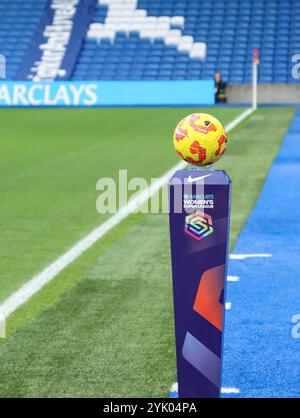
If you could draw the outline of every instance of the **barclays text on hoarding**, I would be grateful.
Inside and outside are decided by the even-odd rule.
[[[0,83],[0,106],[67,106],[92,106],[98,103],[98,85],[91,83],[46,83],[14,82]]]
[[[0,81],[0,107],[34,107],[51,106],[55,107],[98,106],[158,106],[191,105],[209,105],[214,104],[214,84],[212,80],[206,81],[106,81],[57,81],[49,82],[43,81],[39,82],[21,81]]]

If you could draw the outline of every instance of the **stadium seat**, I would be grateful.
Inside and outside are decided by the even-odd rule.
[[[94,11],[71,78],[75,80],[102,79],[116,80],[121,79],[183,79],[211,78],[216,70],[220,70],[226,80],[232,83],[249,82],[251,76],[252,48],[260,48],[261,64],[259,72],[259,82],[297,82],[292,78],[289,63],[293,55],[299,52],[300,24],[300,4],[298,0],[215,0],[215,2],[198,2],[190,0],[98,0]],[[0,0],[0,52],[7,57],[7,79],[15,79],[33,39],[34,34],[43,18],[44,10],[47,0]]]
[[[45,5],[47,0],[26,0],[26,3],[22,0],[1,0],[0,11],[0,19],[1,23],[0,34],[0,53],[6,55],[6,78],[9,80],[14,80],[26,54],[30,46],[35,32],[43,15]]]

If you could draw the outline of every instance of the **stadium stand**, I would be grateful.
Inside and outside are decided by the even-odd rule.
[[[217,0],[213,1],[173,0],[100,0],[73,75],[73,79],[100,79],[113,80],[134,79],[141,80],[188,79],[211,78],[216,70],[221,71],[225,79],[232,83],[249,83],[251,79],[252,48],[257,47],[261,52],[261,63],[259,73],[259,83],[280,83],[295,82],[291,74],[291,56],[299,51],[300,21],[300,0]],[[195,54],[191,53],[192,45],[196,45]],[[207,55],[204,61],[205,46],[207,44]],[[179,38],[183,39],[182,43],[177,42]]]
[[[252,51],[253,47],[260,48],[261,64],[259,70],[259,83],[292,83],[296,82],[291,73],[293,55],[299,52],[300,22],[300,0],[216,0],[212,1],[176,0],[98,0],[90,25],[71,76],[72,80],[135,80],[204,79],[211,78],[216,70],[221,71],[225,80],[232,84],[251,83],[251,70]],[[45,10],[46,0],[2,0],[0,4],[0,51],[7,59],[7,79],[16,79],[22,62],[38,28],[42,23],[43,10]]]
[[[25,2],[22,0],[1,0],[0,5],[0,52],[6,59],[6,79],[15,79],[18,71],[29,48],[30,48],[33,36],[39,25],[42,17],[45,5],[47,0],[26,0]]]

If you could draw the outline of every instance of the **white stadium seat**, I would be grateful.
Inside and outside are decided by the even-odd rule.
[[[194,43],[194,44],[191,49],[190,53],[190,57],[193,58],[198,58],[204,60],[206,57],[207,49],[207,45],[204,43]]]
[[[159,22],[168,23],[166,24],[170,25],[171,19],[171,17],[167,16],[160,16],[157,18]]]
[[[180,52],[188,52],[191,58],[195,58],[203,60],[206,56],[206,43],[195,42],[193,36],[184,36],[182,32],[185,25],[185,18],[182,16],[148,16],[146,10],[137,8],[137,0],[98,0],[98,3],[108,7],[107,15],[104,23],[92,23],[89,28],[87,36],[90,38],[94,38],[98,41],[104,38],[109,39],[113,42],[118,31],[125,32],[128,36],[130,32],[135,31],[140,33],[141,38],[153,40],[162,38],[167,46],[176,46]],[[176,29],[172,29],[172,25],[176,26]]]
[[[185,18],[182,16],[175,16],[171,18],[171,24],[181,26],[183,28],[184,28],[185,22]]]
[[[179,43],[180,37],[178,36],[170,35],[165,38],[165,44],[168,45],[178,45]]]

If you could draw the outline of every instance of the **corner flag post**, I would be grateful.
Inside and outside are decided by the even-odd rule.
[[[252,102],[252,107],[255,109],[257,109],[257,91],[258,79],[258,75],[259,55],[259,50],[256,48],[254,48],[253,51],[253,83]]]

